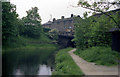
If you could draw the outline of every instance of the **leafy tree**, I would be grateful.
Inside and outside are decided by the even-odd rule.
[[[116,27],[113,25],[115,25],[114,21],[108,17],[104,16],[106,15],[102,15],[98,17],[92,16],[88,18],[84,19],[79,18],[75,18],[75,38],[74,40],[76,43],[77,48],[82,49],[83,49],[94,46],[111,46],[111,34],[107,32],[110,30],[110,29]],[[117,17],[119,14],[115,14],[117,15],[111,15],[117,20],[120,20]]]
[[[2,35],[3,45],[6,44],[8,44],[10,42],[15,42],[15,41],[19,34],[18,31],[17,21],[18,23],[17,19],[18,15],[16,12],[16,6],[12,4],[9,3],[11,2],[3,2],[2,5]]]
[[[116,0],[112,2],[107,0],[99,0],[95,1],[91,0],[92,1],[84,0],[79,0],[78,5],[79,6],[90,10],[93,11],[93,14],[97,13],[101,13],[106,15],[111,18],[114,22],[115,24],[116,22],[116,25],[119,29],[120,27],[120,22],[119,24],[120,20],[119,22],[116,20],[115,19],[112,15],[111,17],[111,13],[104,13],[107,12],[109,10],[110,10],[111,7],[118,8],[120,7],[120,0]],[[86,11],[84,14],[85,16],[88,15]],[[118,17],[120,18],[120,14]],[[90,12],[89,11],[89,13],[90,13]]]
[[[89,11],[90,12],[85,12],[84,15],[85,19],[75,18],[75,31],[76,29],[75,34],[74,42],[75,40],[77,47],[77,48],[82,49],[83,49],[94,46],[111,46],[111,34],[107,32],[112,28],[120,28],[120,18],[119,20],[120,16],[120,11],[114,13],[112,12],[107,12],[110,8],[111,6],[115,6],[120,4],[120,1],[112,2],[110,2],[105,0],[93,1],[92,3],[92,0],[90,1],[85,0],[81,0],[78,2],[78,6],[88,9],[94,12],[93,13],[93,14],[97,13],[101,13],[101,15],[95,16],[96,15],[89,17],[87,17],[88,13],[92,13]]]
[[[24,21],[22,19],[18,19],[18,29],[19,35],[23,35],[23,34],[25,30]]]
[[[25,27],[24,35],[30,37],[35,38],[39,38],[40,37],[40,33],[41,35],[43,31],[42,30],[41,23],[41,19],[38,13],[38,8],[36,7],[33,8],[29,10],[25,12],[27,12],[27,16],[23,18],[24,23]]]
[[[2,2],[0,2],[0,21],[2,21]],[[2,26],[2,22],[0,22],[0,28]]]

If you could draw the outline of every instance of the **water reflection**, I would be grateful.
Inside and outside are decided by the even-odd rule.
[[[52,70],[50,66],[44,65],[46,64],[43,65],[39,64],[41,65],[34,67],[36,66],[22,66],[18,68],[15,69],[13,73],[13,75],[51,75],[52,74]]]
[[[20,69],[16,69],[13,73],[13,75],[24,75],[22,71]]]
[[[51,75],[52,73],[51,68],[48,66],[44,65],[40,65],[39,68],[38,74],[36,75]]]
[[[40,51],[42,52],[38,52],[36,53],[35,51],[33,55],[30,54],[30,56],[25,54],[25,53],[20,52],[18,53],[14,52],[14,54],[10,52],[6,54],[3,54],[3,75],[51,75],[54,68],[54,54],[52,53],[46,55],[46,52],[44,52]]]

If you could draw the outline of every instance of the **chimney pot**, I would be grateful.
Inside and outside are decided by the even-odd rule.
[[[53,22],[54,21],[57,19],[53,18]]]
[[[71,18],[75,15],[71,14]]]
[[[64,16],[62,16],[61,19],[64,19]]]

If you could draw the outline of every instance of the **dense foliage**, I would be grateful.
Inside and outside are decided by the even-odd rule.
[[[110,66],[111,65],[116,65],[118,64],[117,60],[118,61],[119,54],[116,52],[112,51],[111,47],[112,43],[112,35],[110,31],[112,29],[118,29],[118,27],[114,21],[114,20],[110,18],[110,17],[103,14],[94,15],[88,18],[86,16],[85,19],[79,18],[75,18],[75,36],[74,40],[76,43],[76,45],[78,49],[76,53],[78,55],[84,59],[90,62],[95,62],[97,64]],[[120,24],[120,20],[119,17],[120,11],[119,11],[115,13],[111,12],[108,12],[108,14],[112,16],[118,24]]]
[[[112,42],[111,36],[111,32],[110,34],[109,30],[116,27],[116,25],[113,20],[109,18],[109,17],[105,15],[100,15],[102,16],[92,16],[88,18],[84,19],[80,18],[75,18],[75,23],[76,21],[75,26],[75,38],[74,40],[76,43],[77,48],[82,49],[88,48],[94,46],[111,46],[111,40]],[[120,23],[120,18],[119,20],[118,15],[120,14],[116,13],[115,15],[112,15],[118,23],[119,21]]]
[[[25,27],[23,34],[28,37],[37,38],[39,38],[42,33],[41,20],[41,19],[38,13],[38,8],[36,7],[33,8],[27,11],[27,16],[23,18],[23,20]]]
[[[18,14],[16,13],[16,9],[15,5],[11,4],[8,2],[3,2],[2,5],[2,35],[3,45],[7,45],[11,42],[15,42],[18,37],[19,33],[18,35],[19,32],[18,31],[18,24],[17,26],[18,18],[17,20]]]
[[[114,8],[115,9],[120,9],[119,6],[120,8],[120,0],[113,0],[115,1],[107,0],[93,0],[95,1],[91,0],[90,1],[86,0],[79,0],[78,5],[79,6],[86,9],[89,9],[89,11],[86,11],[84,14],[85,17],[89,16],[88,15],[88,13],[92,13],[93,14],[98,13],[102,13],[109,17],[109,18],[113,20],[117,27],[120,28],[119,23],[120,22],[116,22],[118,21],[113,17],[115,16],[110,15],[112,14],[106,13],[104,12],[107,12],[112,9]],[[119,15],[118,17],[120,17]]]
[[[22,45],[26,42],[23,41],[27,38],[35,39],[39,41],[39,44],[42,39],[42,41],[45,40],[49,41],[50,40],[46,37],[44,31],[43,33],[43,29],[41,25],[41,19],[38,12],[38,8],[36,7],[34,7],[27,11],[27,16],[22,18],[23,19],[18,18],[18,14],[16,12],[16,6],[12,4],[9,2],[2,2],[2,32],[3,48],[5,48],[14,47]],[[28,40],[29,42],[29,39]]]

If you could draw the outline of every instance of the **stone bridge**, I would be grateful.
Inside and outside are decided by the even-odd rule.
[[[59,36],[70,37],[74,37],[74,32],[68,32],[64,31],[66,32],[60,32],[60,30],[58,34]]]
[[[63,47],[75,47],[75,43],[71,40],[75,37],[73,35],[75,34],[72,32],[59,32],[58,37],[59,37],[58,40],[58,44],[60,44],[62,48]]]
[[[74,18],[72,13],[70,18],[64,18],[64,16],[61,17],[61,19],[56,20],[54,17],[53,21],[48,21],[47,23],[43,24],[44,29],[45,28],[54,29],[58,31],[58,37],[59,35],[58,42],[61,46],[67,47],[72,46],[70,47],[74,47],[74,42],[70,41],[74,38]]]

